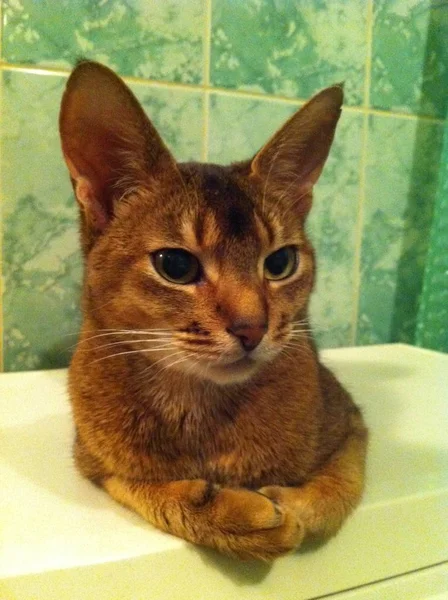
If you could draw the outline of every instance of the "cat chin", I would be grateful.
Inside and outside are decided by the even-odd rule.
[[[220,385],[226,385],[243,383],[251,378],[262,364],[248,357],[245,357],[230,364],[213,364],[207,363],[203,365],[197,364],[188,372],[192,372],[199,378],[208,380]]]

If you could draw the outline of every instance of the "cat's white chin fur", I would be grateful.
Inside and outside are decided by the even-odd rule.
[[[199,378],[208,380],[220,385],[225,385],[242,383],[250,379],[260,367],[262,363],[249,357],[244,357],[234,362],[225,364],[213,363],[197,363],[187,368],[188,372],[193,373]]]

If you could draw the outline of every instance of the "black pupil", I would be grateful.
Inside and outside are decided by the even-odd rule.
[[[266,258],[265,265],[268,271],[274,276],[280,276],[285,270],[288,265],[289,261],[289,254],[288,249],[284,248],[275,252]]]
[[[164,272],[171,278],[174,280],[180,280],[188,276],[193,269],[194,265],[193,264],[194,258],[186,252],[181,250],[172,250],[163,252],[162,257],[162,264]]]

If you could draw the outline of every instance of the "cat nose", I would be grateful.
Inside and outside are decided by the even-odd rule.
[[[259,345],[268,328],[268,326],[266,322],[259,324],[248,321],[235,321],[225,330],[238,338],[244,350],[248,352],[252,351]]]

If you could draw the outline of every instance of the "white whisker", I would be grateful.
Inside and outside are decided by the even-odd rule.
[[[169,364],[169,365],[164,366],[160,371],[160,373],[161,373],[167,369],[172,367],[177,364],[187,361],[192,355],[193,357],[195,353],[190,353]]]
[[[264,187],[263,194],[261,202],[261,211],[264,212],[264,207],[269,180],[271,173],[272,170],[280,152],[282,148],[282,147],[281,143],[271,162],[266,179]]]
[[[147,329],[143,328],[137,329],[127,329],[107,328],[97,330],[100,332],[109,332],[124,333],[128,332],[133,333],[145,333],[156,332],[156,333],[168,331],[172,331],[171,329],[167,328],[153,328]]]
[[[159,352],[162,350],[172,349],[174,347],[170,345],[162,346],[157,348],[147,349],[142,349],[126,351],[113,354],[102,357],[93,361],[92,360],[92,364],[111,358],[127,355],[134,354],[144,354],[154,352]]]
[[[163,335],[167,335],[171,330],[168,329],[164,330],[140,330],[99,330],[106,333],[101,333],[91,336],[82,338],[79,343],[81,343],[95,339],[101,337],[117,335],[117,336],[124,335],[145,335],[149,336],[160,337]]]
[[[81,348],[82,351],[90,351],[102,349],[119,345],[142,344],[166,344],[173,341],[171,337],[164,338],[152,339],[130,340],[123,340],[109,343],[101,345],[96,345],[92,348],[85,349]],[[144,346],[141,350],[145,350]],[[158,349],[161,347],[159,345]]]
[[[143,376],[144,375],[152,369],[158,364],[165,360],[172,358],[173,356],[177,356],[180,354],[184,354],[184,350],[180,350],[172,353],[159,359],[153,363],[152,363],[142,371],[141,375]]]
[[[291,346],[285,345],[283,350],[281,351],[290,350],[290,351],[287,356],[294,357],[294,355],[297,355],[305,357],[309,357],[310,355],[306,348],[301,346]]]
[[[296,350],[300,350],[307,351],[308,353],[309,348],[307,345],[299,343],[290,342],[286,342],[283,346],[284,348],[288,348]]]
[[[187,186],[180,170],[178,165],[175,161],[174,164],[175,170],[179,178],[183,188],[184,189],[185,197],[187,200],[189,198],[189,194]],[[198,206],[199,208],[199,199],[197,191],[195,186],[193,186],[193,188],[196,198]]]
[[[199,363],[200,362],[198,358],[192,358],[189,366],[186,371],[187,372],[191,372],[193,368],[197,366]]]

